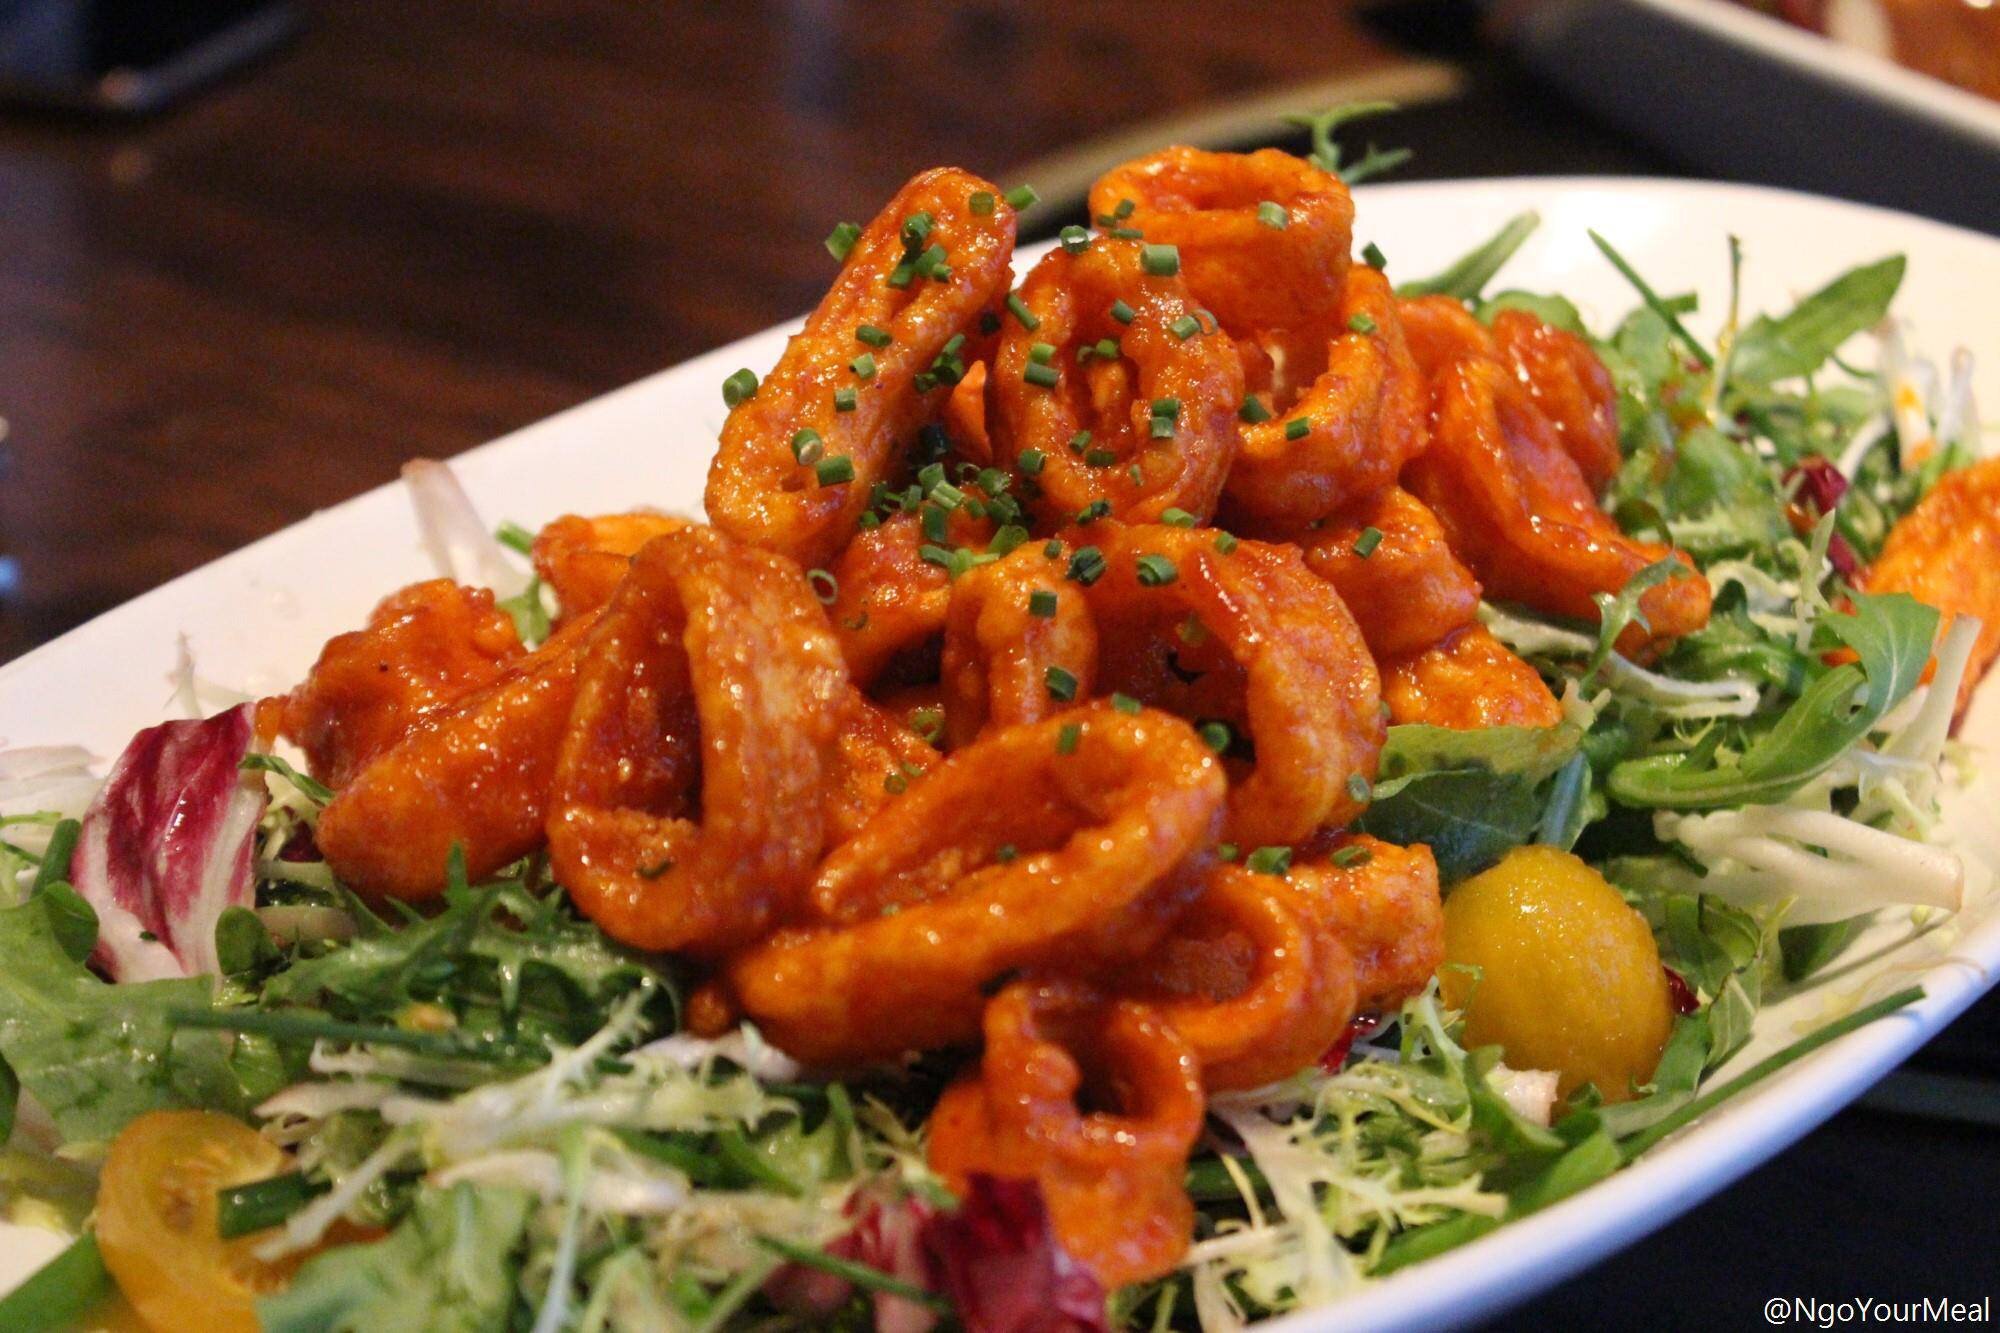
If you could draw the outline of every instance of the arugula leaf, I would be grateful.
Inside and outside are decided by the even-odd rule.
[[[1694,338],[1679,319],[1679,310],[1673,302],[1660,296],[1622,255],[1597,231],[1590,229],[1587,233],[1603,255],[1639,294],[1647,309],[1660,319],[1704,369],[1713,369],[1714,357],[1700,341]]]
[[[1929,657],[1938,622],[1938,612],[1903,594],[1853,595],[1854,612],[1825,612],[1817,623],[1818,641],[1828,648],[1838,643],[1854,650],[1861,660],[1823,671],[1733,763],[1685,752],[1628,759],[1612,767],[1608,783],[1612,796],[1630,806],[1677,809],[1766,804],[1783,800],[1832,764],[1915,686]]]
[[[461,1183],[447,1190],[421,1191],[412,1210],[386,1239],[328,1250],[307,1262],[287,1289],[258,1301],[257,1316],[266,1333],[359,1333],[382,1328],[423,1328],[439,1333],[479,1333],[507,1328],[516,1293],[516,1254],[524,1240],[533,1200],[527,1192],[512,1188]]]
[[[406,1006],[422,1001],[451,1006],[462,1034],[483,1022],[529,1037],[542,1033],[575,1043],[601,1027],[620,996],[649,981],[672,993],[666,978],[568,911],[558,891],[538,898],[514,881],[487,886],[447,890],[445,911],[397,929],[363,935],[318,957],[301,960],[270,978],[261,993],[265,1006],[301,1005],[327,1009],[340,1019],[393,1022]]]
[[[1677,1017],[1645,1095],[1629,1101],[1599,1107],[1596,1112],[1609,1132],[1620,1138],[1637,1133],[1675,1113],[1696,1095],[1702,1075],[1710,1067],[1711,1033],[1707,1009]]]
[[[1896,255],[1849,270],[1778,318],[1759,316],[1737,338],[1731,370],[1735,383],[1759,386],[1815,372],[1851,336],[1875,326],[1884,318],[1905,273],[1905,256]]]
[[[49,1113],[67,1142],[106,1140],[137,1114],[164,1107],[201,1106],[243,1113],[249,1096],[230,1066],[228,1039],[214,1032],[177,1033],[169,1015],[175,1010],[208,1008],[212,1002],[212,977],[192,977],[113,985],[88,972],[66,949],[56,895],[45,893],[0,914],[0,1048],[19,1081]]]
[[[1356,823],[1361,830],[1402,845],[1422,842],[1431,847],[1443,882],[1454,883],[1495,863],[1506,851],[1534,839],[1546,805],[1542,788],[1578,751],[1582,733],[1568,724],[1549,728],[1498,727],[1467,731],[1413,724],[1390,728],[1382,755],[1373,802]]]
[[[1470,302],[1478,300],[1483,289],[1540,224],[1539,213],[1529,211],[1512,217],[1496,234],[1431,278],[1411,281],[1398,286],[1397,295],[1407,297],[1439,294]]]

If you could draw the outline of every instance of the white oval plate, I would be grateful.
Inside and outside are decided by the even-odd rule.
[[[1398,278],[1433,273],[1523,209],[1539,210],[1544,224],[1494,284],[1564,292],[1601,328],[1634,304],[1634,297],[1586,239],[1587,227],[1603,232],[1662,292],[1699,291],[1698,330],[1719,323],[1727,293],[1727,233],[1743,239],[1745,311],[1778,308],[1854,263],[1901,251],[1911,262],[1897,309],[1913,323],[1915,344],[1936,357],[1963,343],[1982,355],[1980,397],[2000,408],[2000,353],[1989,314],[2000,307],[2000,241],[1901,214],[1789,193],[1737,186],[1596,178],[1393,185],[1358,190],[1357,243],[1378,242]],[[1857,1004],[1920,980],[1927,999],[1796,1064],[1604,1183],[1485,1239],[1359,1291],[1343,1303],[1271,1324],[1272,1329],[1430,1329],[1472,1321],[1557,1281],[1672,1218],[1794,1141],[1855,1096],[1968,1005],[2000,967],[2000,921],[1983,899],[1953,923],[1917,939],[1907,923],[1883,922],[1814,988],[1764,1009],[1739,1068]],[[144,596],[0,668],[0,744],[82,743],[108,759],[136,729],[168,715],[177,634],[187,634],[202,678],[257,693],[287,688],[306,671],[326,637],[358,624],[387,591],[433,573],[418,547],[409,503],[396,488],[383,488],[334,507]],[[454,464],[486,518],[534,525],[568,511],[604,512],[645,504],[697,514],[709,456],[724,414],[719,384],[736,367],[768,368],[795,324],[750,337],[467,453]],[[1989,863],[2000,868],[2000,785],[1988,777],[1958,800],[1953,820]],[[0,1288],[10,1285],[47,1255],[46,1239],[0,1229]],[[2000,740],[2000,691],[1989,690],[1963,735],[1992,749]]]

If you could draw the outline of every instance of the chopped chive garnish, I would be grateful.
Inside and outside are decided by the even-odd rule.
[[[1291,419],[1286,422],[1284,428],[1284,435],[1287,440],[1295,441],[1304,438],[1310,433],[1311,427],[1310,419],[1305,417]]]
[[[1377,331],[1378,324],[1371,316],[1364,312],[1358,312],[1349,318],[1346,325],[1350,331],[1361,334],[1372,334]]]
[[[1046,669],[1044,679],[1047,692],[1051,698],[1059,702],[1068,702],[1075,699],[1078,687],[1078,681],[1075,675],[1060,666],[1052,665]]]
[[[1073,552],[1064,577],[1085,586],[1093,585],[1106,571],[1106,561],[1100,549],[1094,546],[1085,546]]]
[[[1233,553],[1239,545],[1239,540],[1234,534],[1227,531],[1218,531],[1214,541],[1214,546],[1218,553],[1225,555]]]
[[[947,539],[949,518],[946,510],[935,504],[926,503],[919,508],[919,516],[921,533],[929,542],[941,544]]]
[[[851,360],[849,364],[850,369],[856,376],[865,381],[873,378],[876,372],[876,363],[871,353],[862,353]]]
[[[1291,867],[1292,849],[1284,846],[1263,846],[1252,851],[1244,862],[1245,868],[1255,873],[1279,876],[1285,876]]]
[[[940,482],[931,488],[930,500],[947,511],[955,510],[965,503],[967,497],[964,491],[948,482]]]
[[[1191,528],[1197,525],[1197,519],[1192,513],[1177,507],[1170,507],[1161,513],[1161,522],[1167,525],[1182,528]]]
[[[919,557],[927,563],[949,568],[953,561],[953,551],[936,544],[926,543],[919,546]]]
[[[1056,352],[1055,346],[1046,342],[1038,341],[1030,345],[1029,354],[1030,359],[1033,363],[1046,365],[1052,362]]]
[[[967,340],[965,334],[961,333],[952,336],[941,349],[940,355],[947,358],[957,356],[964,348]]]
[[[1239,419],[1246,423],[1254,424],[1268,421],[1273,414],[1256,394],[1246,394],[1238,411]]]
[[[1174,438],[1176,431],[1176,420],[1171,417],[1157,415],[1150,418],[1149,425],[1149,437],[1155,440],[1165,440]]]
[[[906,217],[901,225],[900,234],[907,248],[911,250],[919,249],[931,232],[933,224],[932,215],[927,211],[919,211]]]
[[[1116,453],[1108,449],[1092,448],[1083,455],[1083,462],[1086,467],[1097,468],[1112,466],[1119,460]]]
[[[1372,852],[1367,847],[1358,845],[1348,845],[1336,849],[1329,858],[1334,866],[1345,869],[1357,867],[1369,863],[1372,859]]]
[[[942,245],[934,244],[926,248],[912,263],[916,272],[928,278],[943,280],[949,277],[950,271],[947,262],[947,253]]]
[[[1065,756],[1073,754],[1077,750],[1081,735],[1081,726],[1075,723],[1066,723],[1059,730],[1056,747],[1058,753]]]
[[[1177,338],[1183,341],[1201,332],[1201,322],[1192,315],[1183,315],[1173,321],[1169,326],[1169,330]]]
[[[1386,268],[1387,258],[1375,242],[1370,242],[1363,248],[1362,255],[1365,263],[1370,267],[1379,271]]]
[[[1357,537],[1352,548],[1354,554],[1361,559],[1368,559],[1383,541],[1383,532],[1372,526],[1367,526]]]
[[[892,335],[880,327],[864,323],[856,329],[855,335],[858,340],[871,347],[880,348],[889,345],[893,340]]]
[[[1102,518],[1108,517],[1112,511],[1109,500],[1099,497],[1091,502],[1078,512],[1075,521],[1078,526],[1086,526]]]
[[[835,409],[840,412],[847,412],[855,410],[858,404],[858,394],[855,388],[848,386],[836,390],[833,396]]]
[[[1155,418],[1165,418],[1171,420],[1178,420],[1182,407],[1181,400],[1176,397],[1166,397],[1151,401],[1148,414]]]
[[[1236,844],[1226,842],[1217,844],[1216,853],[1220,860],[1226,863],[1237,861],[1239,854],[1239,850]]]
[[[851,458],[845,455],[821,458],[814,466],[816,479],[821,486],[851,482],[855,476],[855,469]]]
[[[1130,715],[1137,715],[1144,709],[1141,701],[1134,697],[1120,692],[1116,692],[1111,695],[1110,701],[1114,709],[1123,714]]]
[[[1147,273],[1157,276],[1169,276],[1177,274],[1180,268],[1180,259],[1177,247],[1169,244],[1147,244],[1141,250],[1141,266]]]
[[[1031,332],[1038,328],[1041,321],[1027,306],[1022,300],[1018,292],[1010,292],[1005,303],[1007,311],[1014,316],[1023,328]]]
[[[838,581],[830,571],[822,568],[816,568],[808,571],[806,577],[820,603],[831,605],[838,597]]]
[[[1136,311],[1124,299],[1114,300],[1109,312],[1110,317],[1118,322],[1129,325],[1136,318]]]
[[[1080,453],[1091,443],[1092,433],[1087,430],[1077,432],[1068,442],[1067,447],[1073,453]]]
[[[883,785],[885,791],[893,795],[900,795],[908,789],[908,780],[902,773],[891,773],[885,777]]]
[[[1142,586],[1157,587],[1173,583],[1177,577],[1177,570],[1172,560],[1162,554],[1148,553],[1138,557],[1136,561],[1137,579]]]
[[[1107,234],[1114,239],[1129,240],[1142,240],[1144,234],[1140,229],[1127,226],[1117,226],[1109,229]]]
[[[747,368],[741,368],[731,374],[723,381],[722,392],[725,403],[731,410],[742,402],[754,397],[759,387],[759,380],[755,373]]]
[[[818,461],[824,454],[824,446],[820,435],[812,428],[803,428],[795,433],[791,441],[791,448],[798,463],[809,465]]]
[[[1089,232],[1081,226],[1072,225],[1063,227],[1058,235],[1060,246],[1067,252],[1073,255],[1082,253],[1090,249],[1091,239]]]
[[[1007,203],[1016,210],[1023,210],[1039,202],[1040,196],[1032,186],[1024,184],[1006,192],[1005,197]]]
[[[970,212],[976,216],[989,216],[995,211],[996,197],[991,191],[979,190],[970,195],[968,202]]]
[[[1044,543],[1043,552],[1044,557],[1051,560],[1059,558],[1063,552],[1062,543],[1057,539],[1051,539]]]
[[[826,250],[838,261],[845,261],[863,231],[859,225],[851,222],[841,222],[835,226],[824,242]]]
[[[896,289],[908,288],[914,279],[916,271],[914,264],[910,262],[905,262],[897,265],[886,280],[887,285]]]
[[[1022,378],[1027,382],[1045,388],[1053,388],[1060,383],[1060,372],[1052,365],[1031,361],[1023,370]]]
[[[1058,607],[1058,599],[1055,592],[1043,589],[1032,592],[1028,600],[1029,614],[1037,618],[1049,619],[1056,615]]]
[[[1372,794],[1372,786],[1367,778],[1357,772],[1349,776],[1346,783],[1346,789],[1351,798],[1357,801],[1368,801]]]
[[[1016,524],[1005,524],[998,529],[988,544],[986,554],[998,558],[1009,554],[1027,540],[1029,535],[1026,528]]]
[[[1046,462],[1046,457],[1042,450],[1030,448],[1021,452],[1017,459],[1017,465],[1024,475],[1035,476],[1041,474]]]
[[[1144,477],[1142,466],[1136,462],[1127,467],[1127,474],[1131,482],[1136,486],[1143,485]]]
[[[946,474],[944,465],[940,462],[932,462],[921,467],[916,475],[916,483],[920,490],[926,493],[945,482]]]
[[[1285,209],[1273,200],[1260,202],[1257,209],[1257,218],[1262,225],[1275,230],[1283,230],[1288,226],[1289,218]]]
[[[1121,355],[1121,343],[1116,339],[1107,337],[1099,340],[1092,349],[1097,357],[1106,360],[1117,360]]]
[[[1204,744],[1213,752],[1219,755],[1224,753],[1232,742],[1233,736],[1228,724],[1218,721],[1211,721],[1202,725],[1199,729],[1199,735]]]
[[[1136,202],[1129,198],[1122,198],[1109,216],[1115,222],[1122,221],[1132,215],[1136,208]]]

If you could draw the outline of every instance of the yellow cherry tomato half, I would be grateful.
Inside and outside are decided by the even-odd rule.
[[[1673,1021],[1672,1003],[1654,936],[1646,922],[1597,871],[1575,856],[1551,847],[1533,846],[1513,850],[1496,866],[1459,884],[1444,902],[1446,966],[1439,975],[1444,1001],[1465,1011],[1467,1046],[1500,1045],[1509,1067],[1558,1071],[1564,1096],[1588,1081],[1609,1101],[1624,1101],[1653,1074]]]
[[[253,1302],[286,1284],[304,1256],[271,1262],[258,1259],[253,1251],[269,1237],[266,1232],[223,1241],[218,1232],[218,1191],[274,1177],[292,1169],[289,1156],[237,1119],[205,1111],[157,1111],[134,1119],[113,1141],[101,1173],[95,1226],[104,1262],[127,1300],[154,1333],[255,1333],[260,1328]]]

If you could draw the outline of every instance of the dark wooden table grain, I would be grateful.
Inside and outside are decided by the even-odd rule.
[[[1087,138],[1299,82],[1395,68],[1404,59],[1334,3],[1295,4],[1282,24],[1258,0],[983,0],[959,5],[711,0],[526,2],[343,0],[319,6],[292,48],[164,118],[120,125],[0,113],[0,560],[0,661],[221,553],[391,477],[407,457],[450,454],[806,308],[828,276],[819,243],[832,219],[867,215],[915,168],[949,160],[1001,177]],[[2000,1181],[1994,1137],[1864,1108],[1848,1111],[1735,1190],[1509,1319],[1506,1326],[1754,1324],[1763,1295],[1991,1294],[1984,1214]],[[1588,119],[1467,42],[1462,12],[1444,44],[1473,71],[1465,97],[1385,124],[1383,140],[1417,146],[1417,175],[1676,170]],[[1987,1004],[1982,1036],[1957,1027],[1958,1068],[1995,1060],[1996,1007]]]
[[[736,2],[493,4],[486,0],[347,0],[319,6],[292,48],[161,119],[127,126],[0,115],[0,405],[11,463],[0,489],[0,537],[19,583],[0,605],[0,660],[268,531],[386,479],[411,455],[453,453],[810,306],[828,277],[820,241],[833,219],[870,214],[912,170],[948,160],[997,175],[1085,136],[1317,74],[1377,68],[1396,57],[1324,4],[1303,43],[1250,0],[1181,0],[1176,4]]]

